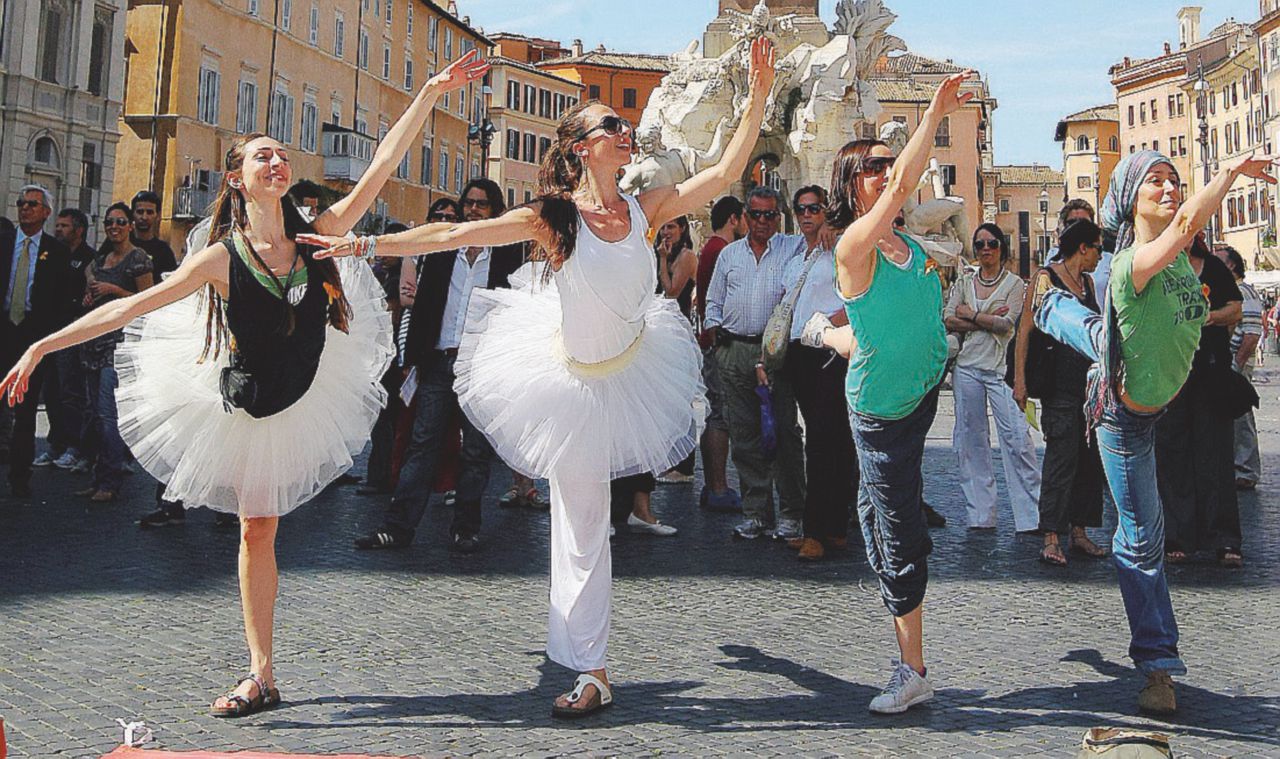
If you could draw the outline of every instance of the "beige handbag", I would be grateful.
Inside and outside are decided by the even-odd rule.
[[[816,250],[810,254],[803,271],[792,292],[777,305],[770,315],[762,336],[763,359],[766,372],[771,373],[782,367],[790,340],[795,306],[812,266],[819,257]]]

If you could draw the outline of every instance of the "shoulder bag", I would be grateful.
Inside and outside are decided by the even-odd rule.
[[[791,335],[795,306],[812,266],[820,256],[816,250],[810,254],[803,271],[791,293],[776,306],[770,316],[762,336],[763,359],[766,371],[772,373],[783,366]]]

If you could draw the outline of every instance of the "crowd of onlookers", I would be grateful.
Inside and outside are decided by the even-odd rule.
[[[807,561],[847,547],[849,521],[857,507],[858,466],[845,399],[846,357],[805,336],[810,319],[846,325],[826,220],[827,191],[817,186],[802,187],[788,199],[761,185],[742,198],[722,197],[701,223],[679,218],[653,234],[656,292],[685,314],[703,350],[708,411],[700,449],[705,483],[697,500],[705,510],[742,513],[732,535],[745,541],[767,536],[785,541]],[[961,262],[936,245],[929,252],[948,293],[942,317],[949,333],[955,413],[953,440],[969,529],[993,529],[1001,508],[989,434],[994,421],[1015,530],[1042,539],[1041,561],[1064,566],[1069,556],[1105,557],[1107,540],[1093,540],[1109,498],[1097,447],[1082,412],[1090,362],[1032,327],[1026,280],[1011,268],[1009,243],[999,226],[984,223],[973,233],[974,262]],[[355,541],[360,549],[395,548],[411,544],[433,492],[454,508],[448,542],[459,552],[480,548],[482,502],[494,456],[486,439],[459,411],[453,372],[473,290],[514,287],[526,276],[527,249],[518,245],[408,258],[379,258],[373,263],[396,328],[398,356],[382,380],[390,400],[377,421],[361,496],[390,497],[378,528]],[[1255,488],[1262,476],[1249,385],[1265,345],[1280,345],[1280,305],[1244,282],[1245,262],[1230,246],[1209,247],[1201,237],[1189,253],[1211,309],[1189,381],[1157,425],[1157,455],[1171,563],[1207,549],[1227,568],[1243,564],[1237,491]],[[158,235],[161,197],[145,190],[102,213],[101,244],[91,247],[88,216],[79,208],[53,209],[50,193],[35,184],[19,190],[15,223],[0,217],[0,243],[13,253],[9,267],[0,267],[5,316],[0,325],[0,360],[11,366],[30,344],[93,308],[150,287],[179,265],[173,249]],[[25,402],[0,410],[0,442],[7,450],[12,494],[28,496],[33,466],[91,474],[91,484],[77,493],[98,504],[116,500],[134,466],[118,432],[113,354],[122,332],[63,351],[35,373]],[[1059,215],[1059,239],[1044,265],[1051,282],[1100,314],[1104,307],[1111,250],[1085,201],[1074,200]],[[653,512],[650,497],[659,483],[679,485],[694,481],[695,455],[673,469],[619,479],[612,484],[615,522],[638,534],[675,535]],[[440,198],[430,206],[425,222],[489,219],[506,211],[503,193],[490,179],[473,179],[458,199]],[[500,507],[547,509],[534,482],[515,473]],[[155,509],[140,519],[145,528],[182,523],[183,505],[165,501],[160,486]],[[35,456],[37,401],[48,411],[47,448]],[[945,526],[946,519],[925,505],[930,526]],[[1032,428],[1044,435],[1044,458],[1037,457]],[[726,465],[732,457],[739,489],[730,488]],[[297,199],[300,207],[315,210],[315,197]]]

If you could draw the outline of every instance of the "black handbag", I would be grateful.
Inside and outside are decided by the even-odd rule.
[[[1059,346],[1056,342],[1032,325],[1018,325],[1030,329],[1026,359],[1025,376],[1027,396],[1034,399],[1042,399],[1053,394],[1057,353]],[[1016,336],[1009,343],[1006,354],[1006,365],[1005,382],[1010,388],[1014,387],[1015,381]]]
[[[1214,370],[1218,377],[1218,382],[1213,383],[1216,390],[1211,393],[1219,412],[1232,419],[1238,419],[1260,404],[1260,397],[1247,377],[1230,367],[1223,366]]]
[[[220,391],[223,401],[224,409],[229,413],[235,408],[246,409],[250,408],[255,404],[257,397],[257,383],[252,374],[240,368],[233,366],[229,366],[222,369],[220,380]]]

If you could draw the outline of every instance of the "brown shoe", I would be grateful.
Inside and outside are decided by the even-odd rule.
[[[1244,478],[1236,478],[1235,485],[1238,490],[1254,490],[1257,486],[1257,481],[1251,480]]]
[[[825,542],[827,547],[836,550],[843,550],[848,548],[848,541],[847,537],[830,537],[832,538],[827,538]]]
[[[821,541],[813,538],[804,538],[798,554],[798,558],[803,561],[816,561],[822,559],[825,554],[825,550]]]
[[[1176,712],[1177,708],[1176,699],[1172,677],[1166,671],[1154,671],[1147,676],[1146,684],[1141,691],[1138,698],[1138,707],[1141,712],[1152,714],[1171,714]]]
[[[103,490],[99,490],[90,495],[90,501],[96,503],[104,503],[116,501],[117,495],[115,492]]]
[[[790,538],[785,541],[785,545],[792,550],[798,550],[802,548],[806,539],[802,537],[798,538]]]

